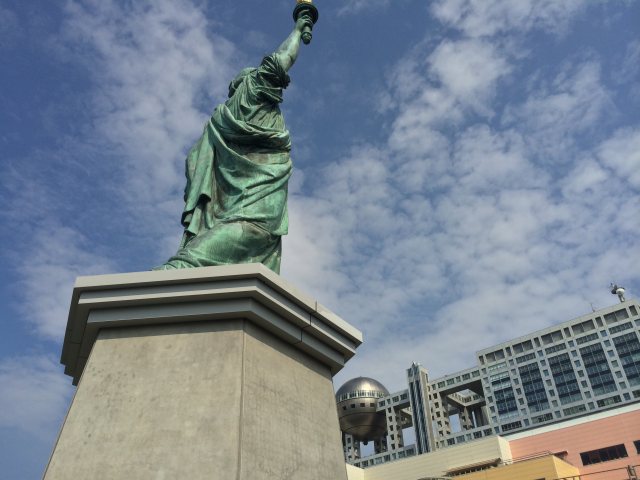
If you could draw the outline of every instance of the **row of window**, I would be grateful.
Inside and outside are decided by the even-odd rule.
[[[637,316],[638,312],[635,306],[629,305],[629,312],[624,308],[594,319],[590,319],[564,328],[564,336],[562,329],[528,340],[479,356],[480,364],[493,363],[504,359],[508,356],[514,356],[540,347],[546,344],[552,343],[600,328],[608,327],[611,333],[615,333],[634,327],[630,321],[626,323],[609,327],[613,323],[619,322],[627,319],[631,316]],[[598,339],[597,332],[575,340],[579,344]],[[548,355],[564,348],[563,343],[546,348],[545,351]]]
[[[584,347],[579,350],[589,380],[595,396],[617,391],[618,387],[601,344],[595,344]],[[560,404],[569,404],[583,399],[573,365],[567,352],[548,359],[550,369],[557,388]],[[631,386],[640,384],[640,342],[634,332],[613,339],[627,377]],[[548,403],[542,378],[537,364],[533,363],[519,368],[519,371],[528,405],[532,411],[539,411],[544,409]],[[489,377],[493,390],[501,390],[500,401],[511,395],[504,390],[511,386],[510,374],[507,370]],[[512,411],[511,401],[509,405],[498,405],[498,411],[502,414]],[[619,372],[615,372],[619,378],[623,375]],[[626,389],[624,382],[619,386]]]
[[[580,453],[581,459],[584,466],[595,464],[628,457],[628,453],[624,444],[620,444],[596,450]],[[636,449],[636,453],[640,454],[640,439],[633,442]]]
[[[385,396],[385,393],[380,391],[371,391],[357,390],[359,391],[348,392],[341,395],[337,398],[338,402],[348,399],[353,398],[368,397],[373,398],[381,398]]]
[[[475,378],[480,376],[480,372],[476,369],[475,371],[447,379],[446,381],[440,381],[436,384],[436,388],[442,388],[453,385],[457,382],[466,381],[471,379],[472,377]]]

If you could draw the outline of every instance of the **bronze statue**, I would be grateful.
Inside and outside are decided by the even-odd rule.
[[[279,274],[281,259],[281,237],[288,233],[287,196],[288,180],[293,169],[290,157],[291,140],[279,107],[283,91],[290,82],[288,71],[297,59],[301,39],[305,44],[311,42],[311,30],[318,18],[318,11],[309,0],[298,0],[294,13],[295,27],[289,36],[274,53],[265,57],[259,67],[243,69],[230,84],[228,100],[217,107],[205,126],[203,134],[188,154],[186,164],[185,206],[182,215],[184,234],[177,253],[158,269],[172,269],[243,263],[262,263]]]

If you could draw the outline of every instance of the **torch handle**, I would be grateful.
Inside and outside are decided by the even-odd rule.
[[[307,26],[305,26],[302,32],[302,40],[305,45],[307,45],[311,42],[312,38],[312,31],[311,27]]]
[[[310,2],[298,2],[295,8],[293,13],[293,17],[296,22],[300,15],[308,15],[313,23],[314,25],[317,21],[319,16],[317,8]],[[305,45],[307,45],[311,42],[312,38],[312,27],[308,25],[303,28],[302,34],[302,40]]]

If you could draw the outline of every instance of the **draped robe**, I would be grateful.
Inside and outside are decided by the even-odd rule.
[[[236,78],[230,88],[230,99],[218,106],[205,126],[202,136],[189,152],[186,161],[186,183],[182,221],[185,231],[179,250],[161,269],[183,268],[242,263],[262,263],[279,274],[281,255],[281,236],[288,233],[287,196],[288,181],[292,170],[290,155],[291,143],[279,105],[282,101],[282,90],[289,84],[289,77],[275,54],[264,58],[260,66]]]

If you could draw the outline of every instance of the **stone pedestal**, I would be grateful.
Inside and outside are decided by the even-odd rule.
[[[352,357],[362,340],[361,333],[258,263],[245,265],[79,278],[76,282],[61,361],[78,388],[44,476],[46,480],[77,478],[108,479],[333,480],[347,479],[331,377]]]

